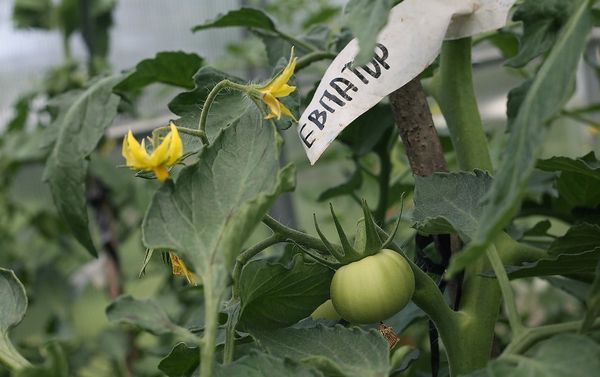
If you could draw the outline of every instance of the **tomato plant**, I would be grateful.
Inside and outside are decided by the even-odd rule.
[[[45,71],[43,80],[15,100],[10,119],[0,129],[0,376],[201,376],[337,376],[354,377],[409,376],[593,376],[600,368],[600,161],[597,37],[599,8],[594,0],[453,1],[405,0],[293,1],[289,0],[247,1],[207,20],[193,13],[195,37],[237,33],[218,60],[207,43],[193,52],[165,51],[146,57],[122,72],[111,58],[115,14],[125,0],[11,0],[13,27],[61,37],[64,62]],[[212,7],[204,3],[196,6],[204,12]],[[184,6],[173,0],[167,7]]]

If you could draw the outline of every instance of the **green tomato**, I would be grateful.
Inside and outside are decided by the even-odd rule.
[[[314,311],[311,315],[311,318],[314,320],[323,319],[339,321],[341,317],[337,312],[334,307],[331,299],[329,299],[323,303],[318,307]]]
[[[334,308],[344,319],[352,323],[363,324],[379,322],[390,317],[406,306],[414,293],[415,285],[414,277],[411,267],[403,256],[389,249],[384,249],[375,254],[341,267],[335,272],[330,289],[331,297]]]

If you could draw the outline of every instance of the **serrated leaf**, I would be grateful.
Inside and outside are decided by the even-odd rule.
[[[155,301],[149,300],[137,300],[129,296],[122,296],[109,305],[106,310],[106,315],[110,321],[119,323],[132,325],[156,335],[171,334],[176,334],[191,338],[194,337],[187,330],[173,323],[169,318],[165,311]]]
[[[275,330],[253,330],[251,333],[260,345],[266,349],[268,353],[278,357],[289,358],[304,365],[317,368],[327,375],[342,375],[346,377],[374,377],[387,376],[391,368],[389,360],[389,346],[386,340],[375,330],[365,331],[357,327],[347,328],[338,325],[334,327],[325,327],[320,324],[315,327],[295,329],[291,328]]]
[[[117,113],[117,108],[120,98],[112,93],[112,89],[121,79],[122,75],[112,75],[98,80],[76,98],[65,111],[60,123],[55,125],[59,129],[57,138],[51,153],[46,163],[43,179],[49,183],[55,205],[59,213],[77,240],[93,255],[97,254],[88,226],[88,217],[85,193],[88,163],[87,158],[94,150],[96,146],[105,133],[106,128],[111,124]]]
[[[255,353],[248,356],[245,356],[228,365],[219,365],[215,371],[215,377],[307,377],[316,377],[323,376],[317,369],[303,367],[290,361],[274,357],[267,354]]]
[[[305,261],[301,254],[297,254],[288,266],[270,263],[265,260],[252,261],[245,265],[242,271],[239,285],[240,287],[241,306],[240,326],[248,328],[275,328],[289,326],[310,315],[313,310],[329,298],[329,290],[334,271],[320,264]]]
[[[120,92],[134,91],[153,83],[162,83],[190,89],[194,89],[194,83],[193,76],[203,64],[204,60],[195,53],[187,53],[180,51],[174,52],[160,52],[153,58],[143,60],[137,64],[132,73],[115,87],[115,91]]]
[[[591,17],[589,11],[590,0],[581,0],[576,2],[575,10],[567,23],[563,28],[559,37],[545,61],[537,73],[514,121],[505,152],[489,192],[486,196],[482,217],[486,219],[480,226],[463,252],[452,258],[448,271],[448,275],[453,275],[482,255],[490,242],[507,224],[520,206],[527,182],[535,166],[535,160],[544,139],[545,123],[552,118],[568,98],[570,92],[564,90],[573,82],[581,54],[585,47],[588,34],[591,28]]]
[[[391,0],[350,0],[347,4],[345,10],[345,24],[352,32],[358,40],[360,49],[354,60],[354,64],[359,66],[367,64],[372,57],[374,52],[378,34],[387,23],[389,14],[393,4]]]
[[[241,9],[229,11],[228,13],[219,15],[213,20],[193,27],[191,31],[195,32],[206,29],[214,28],[233,27],[246,27],[271,31],[277,31],[274,23],[268,15],[259,9],[251,8],[241,8]]]
[[[516,68],[523,66],[536,57],[548,51],[554,44],[562,27],[567,21],[572,9],[573,2],[569,0],[526,0],[517,9],[513,17],[513,21],[523,21],[523,35],[520,37],[518,54],[507,62],[506,65]]]
[[[199,365],[199,351],[198,347],[190,347],[183,343],[178,343],[166,357],[162,358],[157,368],[169,377],[188,377],[192,375]]]
[[[437,234],[458,233],[462,239],[468,241],[480,226],[480,220],[482,211],[481,200],[488,191],[493,179],[485,172],[476,169],[473,173],[469,172],[437,173],[427,177],[415,177],[415,210],[412,217],[417,223],[413,226],[424,234]]]
[[[0,306],[0,360],[5,360],[13,365],[26,366],[28,363],[19,352],[15,349],[8,336],[9,331],[21,322],[26,312],[28,303],[25,289],[12,270],[0,268]]]
[[[254,108],[250,108],[236,122],[221,132],[214,140],[210,146],[203,149],[198,163],[183,168],[176,182],[169,181],[162,186],[152,199],[142,225],[143,241],[146,247],[174,250],[201,276],[214,266],[219,265],[230,269],[245,240],[281,192],[292,189],[294,182],[294,170],[289,166],[280,171],[278,158],[280,143],[276,130],[262,119],[262,115]]]
[[[540,342],[536,348],[527,355],[502,358],[492,361],[483,369],[465,375],[465,377],[486,377],[490,376],[501,377],[588,377],[596,375],[600,367],[600,346],[588,337],[572,334],[561,334]]]

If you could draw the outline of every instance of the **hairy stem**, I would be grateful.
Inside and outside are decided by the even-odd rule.
[[[323,243],[319,238],[311,236],[307,234],[288,227],[282,224],[269,215],[265,215],[263,219],[263,223],[269,227],[275,233],[281,236],[285,240],[289,239],[303,246],[327,253],[327,249]]]
[[[195,137],[199,137],[203,142],[203,144],[208,145],[208,141],[207,141],[205,132],[197,129],[192,129],[184,127],[177,126],[177,131],[181,133],[190,135]],[[166,126],[157,128],[152,131],[152,137],[157,140],[157,138],[161,133],[170,131],[170,127]]]
[[[209,146],[209,141],[206,135],[206,123],[210,109],[215,99],[221,90],[228,88],[238,90],[244,93],[248,91],[247,87],[243,85],[235,83],[226,79],[219,82],[209,93],[205,101],[202,109],[198,126],[198,130],[201,132],[197,135],[202,138],[202,141],[205,146]]]

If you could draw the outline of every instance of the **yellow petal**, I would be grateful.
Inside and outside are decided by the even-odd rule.
[[[267,93],[271,93],[279,91],[282,86],[287,84],[287,83],[293,74],[296,66],[297,59],[294,55],[294,48],[292,47],[291,51],[291,55],[287,65],[280,74],[265,87],[260,92]]]
[[[296,88],[295,86],[291,86],[287,84],[284,84],[276,90],[272,90],[271,94],[276,97],[285,97],[294,92]]]
[[[126,160],[127,166],[138,169],[147,169],[149,165],[150,158],[144,147],[144,142],[140,145],[133,135],[130,129],[127,136],[124,139],[123,146],[122,150],[123,156]]]
[[[172,142],[173,136],[172,132],[169,132],[160,144],[154,150],[150,156],[150,162],[153,168],[160,165],[166,165],[169,158],[170,146]]]
[[[281,103],[273,96],[269,94],[265,94],[263,97],[263,100],[268,107],[269,107],[270,113],[268,116],[271,116],[267,119],[269,119],[276,116],[278,120],[281,116]]]
[[[171,131],[170,131],[173,135],[169,150],[169,158],[166,165],[170,166],[174,164],[182,157],[183,153],[183,148],[182,141],[179,134],[177,129],[174,123],[170,121],[170,127]]]
[[[169,174],[168,170],[165,165],[161,165],[153,168],[152,169],[155,175],[160,182],[163,182],[168,178]]]
[[[280,103],[281,111],[282,114],[291,118],[295,121],[297,121],[296,119],[289,109],[282,104],[284,103]]]

